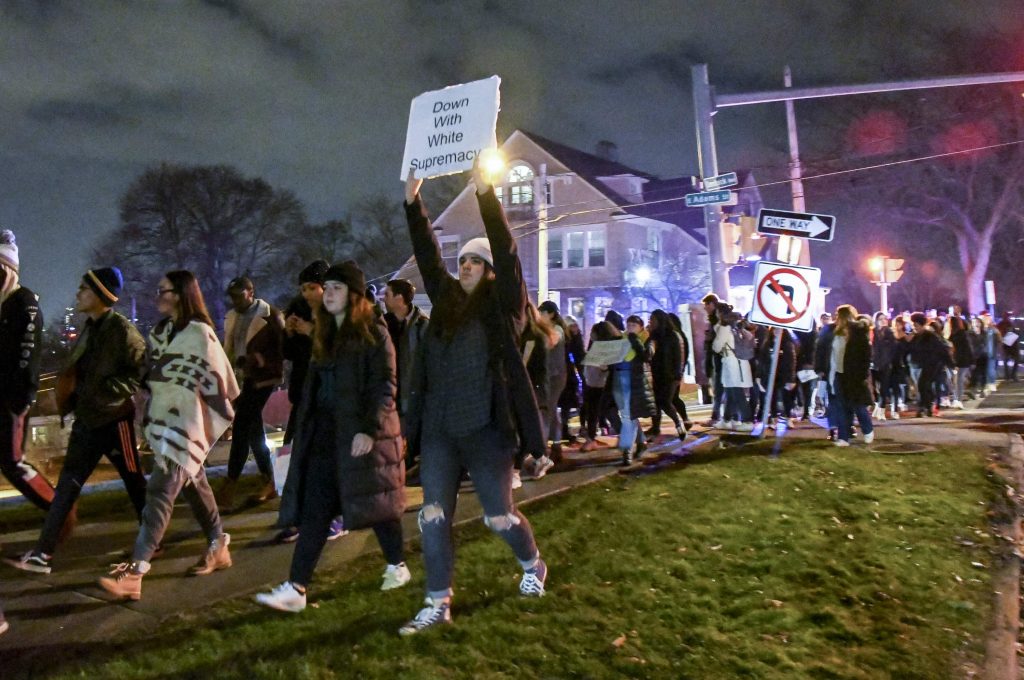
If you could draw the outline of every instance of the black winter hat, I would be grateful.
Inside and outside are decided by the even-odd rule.
[[[621,332],[625,332],[626,328],[623,316],[614,310],[608,310],[604,320],[610,323]]]
[[[123,275],[117,267],[108,267],[88,270],[82,279],[108,307],[112,307],[117,302],[123,286]]]
[[[325,280],[324,275],[330,268],[329,262],[319,259],[312,262],[301,271],[299,275],[299,285],[307,283],[316,283],[322,286]]]
[[[550,300],[544,300],[538,307],[538,311],[544,312],[555,315],[559,315],[559,310],[558,306],[554,301]]]
[[[341,263],[332,265],[326,272],[323,278],[325,282],[330,281],[338,281],[346,284],[351,292],[364,293],[366,289],[365,277],[362,271],[352,259]]]

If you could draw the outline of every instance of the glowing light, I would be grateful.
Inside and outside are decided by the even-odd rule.
[[[651,280],[653,273],[649,267],[643,264],[634,271],[634,280],[640,285],[646,285]]]
[[[503,172],[506,166],[506,160],[502,152],[496,149],[486,149],[481,152],[480,157],[480,161],[481,167],[489,179],[493,182],[497,180]]]
[[[869,269],[874,272],[881,272],[883,268],[884,264],[884,260],[880,257],[876,257],[869,260],[868,263]]]

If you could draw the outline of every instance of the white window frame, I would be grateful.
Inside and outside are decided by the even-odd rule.
[[[549,255],[551,251],[551,238],[559,239],[562,255],[560,267],[552,267],[550,256],[548,261],[549,269],[568,270],[595,269],[605,268],[608,263],[608,238],[606,225],[595,225],[575,228],[571,226],[551,231],[549,235]],[[570,235],[583,234],[583,264],[579,267],[569,267],[569,245]],[[604,262],[598,265],[590,265],[590,259],[594,234],[602,235],[604,241],[603,248]]]
[[[458,253],[461,246],[461,237],[458,235],[446,235],[437,237],[438,242],[442,257],[447,271],[454,276],[458,276]],[[449,244],[454,244],[455,248],[455,253],[454,258],[445,256],[445,246]]]

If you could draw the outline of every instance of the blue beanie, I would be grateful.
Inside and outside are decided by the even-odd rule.
[[[115,267],[91,269],[83,276],[83,280],[106,305],[110,307],[117,303],[124,283],[121,271]]]

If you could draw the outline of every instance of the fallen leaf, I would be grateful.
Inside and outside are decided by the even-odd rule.
[[[710,550],[715,551],[721,550],[723,546],[722,544],[717,544],[719,545],[712,546],[711,545]]]
[[[832,516],[831,519],[838,525],[842,525],[842,521],[837,518],[838,517]]]
[[[659,498],[661,498],[670,497],[670,493],[668,492],[663,492],[659,494]]]
[[[971,565],[976,568],[980,568],[982,569],[986,568],[986,565],[980,562],[971,562]]]
[[[626,635],[622,635],[613,640],[612,643],[613,647],[618,648],[624,646],[627,641]]]
[[[677,548],[677,552],[682,553],[688,552],[687,551],[687,547],[683,546]]]
[[[780,608],[784,606],[784,602],[776,599],[769,599],[765,601],[765,604],[775,608]]]
[[[850,540],[854,540],[854,535],[852,534],[847,534],[847,539]]]

